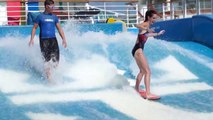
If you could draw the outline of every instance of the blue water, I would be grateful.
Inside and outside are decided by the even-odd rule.
[[[61,77],[59,82],[64,82],[64,85],[71,83],[77,79],[82,79],[81,76],[87,76],[77,84],[71,84],[70,88],[62,87],[61,89],[48,87],[46,80],[42,75],[42,68],[38,44],[35,44],[34,48],[29,48],[27,45],[29,34],[24,37],[22,33],[17,36],[0,37],[0,72],[2,75],[9,74],[6,78],[1,78],[0,93],[0,114],[1,120],[15,119],[18,120],[27,120],[31,118],[26,113],[49,113],[66,116],[76,116],[80,119],[92,120],[97,119],[109,120],[113,119],[126,120],[138,119],[126,113],[119,111],[117,107],[113,107],[106,102],[99,99],[91,100],[87,94],[109,90],[122,91],[122,87],[126,87],[124,83],[115,84],[114,82],[120,80],[113,78],[112,82],[109,77],[113,72],[113,66],[115,66],[119,69],[124,71],[125,82],[128,79],[135,79],[138,69],[131,55],[131,50],[134,44],[137,35],[130,33],[119,33],[112,35],[108,35],[101,32],[93,32],[77,33],[75,34],[71,31],[65,31],[69,45],[67,49],[63,49],[60,44],[61,54],[61,66],[64,66],[62,74],[70,71],[63,71],[64,68],[69,68],[69,64],[76,63],[70,68],[75,70],[69,73],[74,77],[72,78]],[[149,63],[152,73],[152,78],[151,85],[154,91],[162,96],[162,98],[155,102],[181,111],[189,111],[193,113],[204,113],[211,114],[213,111],[213,56],[213,50],[194,42],[168,42],[150,38],[146,44],[145,49],[145,54]],[[79,99],[74,95],[71,94],[74,92],[80,93],[85,92],[85,100]],[[64,94],[67,92],[69,92],[75,101],[70,100],[66,101],[65,95],[61,98],[60,94]],[[30,96],[40,100],[39,95],[43,95],[47,102],[35,100],[35,103],[31,102],[35,99],[30,99]],[[54,94],[59,97],[55,97],[56,102],[48,102],[52,100],[47,98]],[[173,74],[171,69],[178,73],[182,70],[190,73]],[[26,77],[23,77],[22,73],[29,75],[26,79],[26,81],[18,80]],[[84,72],[90,66],[89,72],[93,73],[91,76]],[[12,72],[17,73],[17,81],[13,76]],[[76,65],[83,65],[82,68],[76,69]],[[165,91],[158,88],[160,87],[167,89],[168,87],[168,91]],[[110,99],[116,99],[120,96],[115,96]],[[168,63],[170,66],[165,66],[164,62]],[[96,74],[97,70],[99,75],[107,75],[105,76],[99,76]],[[82,71],[81,75],[78,75],[78,71]],[[167,79],[162,77],[168,74]],[[184,88],[184,85],[188,85],[189,88]],[[132,103],[127,105],[130,109]],[[166,92],[174,90],[174,92],[168,93]],[[146,104],[141,98],[142,104]],[[94,97],[101,95],[97,93]],[[210,120],[212,116],[206,117]],[[100,56],[101,60],[97,57],[92,56]],[[162,112],[159,108],[159,115]],[[86,59],[87,60],[82,62],[82,59]],[[88,84],[83,85],[84,81]],[[5,81],[11,81],[10,84]],[[105,59],[109,61],[102,60],[102,58]],[[44,94],[48,94],[46,98]],[[17,98],[20,97],[23,101]],[[49,92],[47,88],[51,89]],[[24,98],[25,94],[27,99]],[[141,88],[144,88],[142,84]],[[46,86],[44,88],[40,86]],[[72,74],[73,72],[77,75]],[[125,102],[125,100],[120,102]]]
[[[120,112],[113,109],[111,107],[104,103],[100,101],[80,101],[76,102],[56,103],[45,103],[29,105],[20,106],[16,106],[9,101],[5,96],[4,98],[4,94],[1,93],[0,95],[1,109],[2,112],[0,112],[1,120],[15,120],[13,119],[20,120],[29,120],[29,118],[25,116],[25,112],[29,112],[29,111],[37,113],[44,113],[48,111],[49,112],[60,114],[68,116],[72,115],[75,116],[81,116],[81,119],[92,119],[90,120],[99,119],[107,119],[105,120],[112,119],[116,119],[129,120],[134,119],[126,115],[121,113]]]
[[[163,51],[166,53],[161,53],[161,57],[165,55],[171,54],[191,72],[198,77],[198,79],[185,81],[182,83],[188,83],[203,82],[207,84],[212,87],[213,85],[213,65],[212,67],[213,59],[213,53],[212,49],[209,48],[194,42],[176,42],[173,44],[175,44],[180,47],[178,51]],[[162,99],[159,102],[164,104],[173,106],[181,109],[185,109],[200,112],[213,112],[213,95],[212,97],[213,90],[211,89],[212,90],[195,91],[183,94],[183,93],[179,94],[169,95],[166,96]],[[203,58],[208,65],[205,65],[199,61],[196,60],[196,58],[193,58],[194,55]],[[150,56],[151,61],[156,59],[157,61],[159,58],[159,56],[154,57]],[[161,51],[163,50],[160,49],[156,51]],[[177,83],[170,83],[171,85]],[[154,75],[155,71],[153,71]],[[183,51],[186,50],[188,51]],[[191,53],[186,53],[189,52]]]
[[[152,83],[153,86],[164,85],[175,85],[179,83],[197,83],[203,82],[212,87],[213,85],[213,53],[212,49],[209,48],[194,42],[172,42],[160,41],[156,40],[148,43],[147,44],[145,48],[145,53],[149,62],[152,72],[152,77],[158,77],[167,73],[167,72],[160,70],[162,71],[160,71],[152,66],[160,60],[165,58],[169,56],[173,56],[174,57],[185,67],[191,72],[199,78],[195,79],[191,79],[183,81],[169,81],[169,80],[163,83]],[[203,112],[213,112],[213,97],[212,95],[213,91],[212,89],[210,90],[196,91],[187,93],[183,93],[177,94],[167,95],[160,100],[159,102],[163,104],[179,108],[180,109],[184,109],[192,111]],[[128,67],[131,61],[131,57],[127,57],[127,51],[125,50],[121,50],[119,49],[120,54],[117,57],[118,61],[115,61],[111,60],[118,66],[122,69],[126,69],[126,76],[127,76],[134,79],[136,75],[132,75],[132,71]],[[208,63],[208,65],[203,65],[205,64],[200,61],[196,61],[196,57],[201,58],[205,61],[204,62]],[[123,48],[120,46],[126,46],[122,49],[128,48],[129,49],[127,45],[120,44],[115,47],[116,48]],[[112,56],[117,53],[112,52]],[[119,62],[121,61],[126,61],[123,63]],[[114,51],[114,49],[110,50]],[[176,89],[180,89],[182,88],[178,88]],[[175,69],[177,68],[172,68]]]

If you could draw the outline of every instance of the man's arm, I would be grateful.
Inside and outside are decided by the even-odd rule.
[[[36,31],[36,30],[38,26],[38,25],[39,24],[35,23],[32,29],[30,43],[29,41],[29,46],[33,45],[34,43],[34,38]]]
[[[56,23],[56,27],[62,39],[62,45],[66,48],[67,47],[67,43],[65,37],[63,30],[61,28],[60,23]]]

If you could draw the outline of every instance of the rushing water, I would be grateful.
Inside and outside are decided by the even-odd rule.
[[[152,73],[151,88],[154,93],[161,95],[162,98],[156,102],[145,100],[136,93],[133,88],[138,69],[131,54],[131,50],[135,42],[136,35],[128,32],[118,33],[114,35],[108,35],[101,32],[86,32],[82,33],[77,30],[66,25],[64,29],[68,43],[68,48],[64,49],[61,45],[61,39],[57,34],[60,47],[61,57],[59,67],[53,71],[54,85],[49,85],[43,74],[43,63],[41,57],[38,39],[38,36],[35,37],[35,45],[32,47],[28,47],[29,35],[11,34],[0,38],[0,116],[1,120],[7,120],[12,119],[21,120],[30,119],[41,120],[45,119],[52,120],[86,119],[91,120],[97,119],[110,120],[116,119],[123,120],[129,120],[133,119],[142,120],[180,120],[184,119],[191,120],[213,120],[213,51],[206,47],[196,43],[190,42],[168,42],[150,38],[146,44],[145,51]]]

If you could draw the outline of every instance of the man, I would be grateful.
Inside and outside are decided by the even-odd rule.
[[[32,46],[34,43],[34,38],[36,30],[39,25],[40,29],[40,33],[39,37],[40,41],[40,46],[41,50],[45,63],[45,70],[47,77],[47,78],[51,83],[51,69],[52,65],[49,63],[54,63],[55,67],[58,65],[59,61],[59,49],[57,41],[55,34],[55,27],[56,27],[62,39],[62,44],[65,49],[67,47],[67,43],[65,38],[63,30],[61,29],[59,21],[57,16],[53,14],[52,14],[54,7],[54,1],[52,0],[47,0],[44,2],[45,10],[45,11],[39,15],[38,16],[35,21],[34,25],[32,29],[31,38],[29,42],[29,46]]]

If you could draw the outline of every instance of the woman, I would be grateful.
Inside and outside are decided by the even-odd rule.
[[[154,23],[157,17],[157,13],[153,10],[148,10],[146,13],[145,17],[145,21],[142,23],[135,26],[139,29],[139,32],[137,40],[133,49],[132,52],[133,57],[134,57],[137,64],[140,70],[140,71],[137,76],[136,81],[136,83],[135,88],[138,93],[143,97],[147,99],[154,100],[160,99],[160,97],[151,93],[150,90],[150,76],[151,74],[149,66],[145,56],[143,52],[144,46],[148,37],[152,37],[157,36],[164,34],[164,32],[166,31],[162,30],[158,33],[156,33],[152,30],[150,29],[150,25]],[[140,89],[140,83],[143,77],[144,77],[144,82],[146,90],[147,91],[141,90]]]

